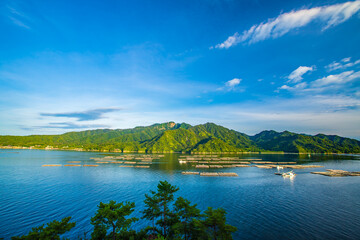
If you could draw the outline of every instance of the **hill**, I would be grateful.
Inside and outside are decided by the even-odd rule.
[[[360,153],[360,142],[354,139],[344,138],[339,136],[319,134],[314,136],[289,132],[264,131],[258,134],[251,136],[211,123],[202,124],[194,126],[184,123],[179,124],[171,122],[142,127],[137,127],[130,129],[101,129],[76,132],[71,132],[59,135],[41,135],[19,136],[0,136],[0,146],[4,147],[9,146],[14,146],[32,148],[45,148],[102,151],[131,152],[229,152],[249,152],[272,151],[299,153]]]

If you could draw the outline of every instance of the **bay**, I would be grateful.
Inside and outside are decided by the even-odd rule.
[[[261,159],[265,161],[278,161],[287,162],[300,160],[304,164],[317,164],[325,167],[317,169],[295,169],[296,177],[292,179],[274,175],[275,169],[261,169],[257,167],[216,169],[211,171],[237,172],[238,177],[202,177],[198,175],[182,175],[181,171],[196,171],[192,164],[180,164],[178,160],[180,154],[167,154],[159,160],[155,160],[149,168],[123,168],[114,163],[101,164],[97,167],[41,167],[45,164],[67,164],[72,161],[79,161],[83,164],[95,164],[92,159],[112,155],[121,156],[121,154],[108,154],[92,152],[25,150],[6,149],[0,151],[0,237],[8,239],[12,236],[26,234],[33,227],[68,216],[72,216],[77,225],[73,230],[64,236],[74,239],[81,238],[86,231],[89,238],[91,230],[90,219],[94,214],[100,201],[107,202],[111,200],[122,201],[134,201],[136,205],[134,216],[140,217],[145,193],[155,189],[159,181],[166,180],[180,188],[176,195],[187,198],[202,210],[208,207],[223,207],[227,212],[227,220],[239,230],[234,235],[234,239],[358,239],[360,230],[360,177],[350,177],[334,178],[311,174],[309,172],[327,169],[339,169],[351,171],[360,171],[360,155],[340,155],[254,154],[231,155],[246,159]],[[134,225],[135,230],[147,226],[148,222],[141,220]]]

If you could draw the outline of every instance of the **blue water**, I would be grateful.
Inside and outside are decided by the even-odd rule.
[[[100,201],[105,202],[110,200],[123,201],[135,201],[137,213],[143,208],[144,194],[155,188],[160,180],[166,180],[180,188],[176,196],[183,196],[203,210],[208,206],[225,208],[228,213],[227,218],[229,223],[237,227],[238,231],[233,236],[237,239],[360,239],[360,177],[332,178],[309,173],[315,169],[294,170],[297,174],[294,179],[287,179],[274,175],[274,169],[260,169],[255,167],[223,169],[221,171],[236,172],[240,177],[206,177],[182,175],[183,170],[195,170],[189,165],[179,165],[176,154],[166,155],[164,159],[155,163],[148,169],[122,168],[117,164],[103,164],[98,167],[42,167],[43,164],[65,164],[69,161],[79,161],[83,163],[94,164],[90,157],[103,157],[104,154],[88,152],[27,150],[0,150],[0,237],[8,239],[12,236],[25,234],[33,227],[71,215],[78,225],[65,236],[75,239],[87,232],[88,238],[92,229],[90,219],[94,214]],[[317,164],[325,166],[315,171],[329,168],[356,171],[360,171],[360,155],[262,155],[241,155],[241,158],[260,158],[264,160],[285,161],[301,160],[305,164]],[[147,226],[147,222],[141,220],[133,227],[137,229]]]

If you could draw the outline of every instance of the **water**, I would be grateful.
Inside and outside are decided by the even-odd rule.
[[[91,157],[103,157],[105,154],[86,152],[27,150],[0,150],[0,237],[8,239],[12,236],[26,234],[33,227],[71,215],[78,225],[65,236],[74,239],[86,232],[89,238],[92,227],[89,220],[94,214],[100,201],[106,202],[110,200],[123,201],[133,201],[137,204],[135,211],[139,212],[143,207],[144,194],[155,189],[160,180],[166,180],[180,188],[176,196],[183,196],[203,210],[209,206],[225,208],[228,222],[239,229],[233,236],[237,239],[359,239],[360,227],[360,177],[333,178],[309,173],[315,169],[294,170],[297,174],[294,179],[287,179],[274,175],[274,169],[242,168],[221,169],[220,171],[236,172],[240,177],[203,177],[180,174],[184,170],[195,170],[189,165],[179,165],[176,154],[164,155],[166,159],[152,165],[150,169],[121,168],[116,164],[103,164],[98,167],[40,167],[44,164],[65,164],[69,161],[80,161],[84,163],[93,164]],[[267,155],[245,154],[240,158],[262,158],[263,160],[288,161],[300,160],[306,164],[319,164],[326,167],[315,170],[332,168],[353,171],[360,171],[360,155],[284,155]],[[140,220],[134,227],[138,229],[147,226],[147,222]]]

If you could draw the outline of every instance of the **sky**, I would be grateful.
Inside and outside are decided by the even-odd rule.
[[[308,134],[333,134],[360,139],[360,0],[354,1],[320,0],[315,1],[287,0],[197,0],[161,1],[155,0],[111,1],[69,0],[53,1],[31,0],[1,0],[0,5],[0,135],[60,134],[64,132],[103,128],[121,129],[172,121],[189,123],[193,125],[212,122],[251,135],[258,133],[264,130],[289,131]]]

